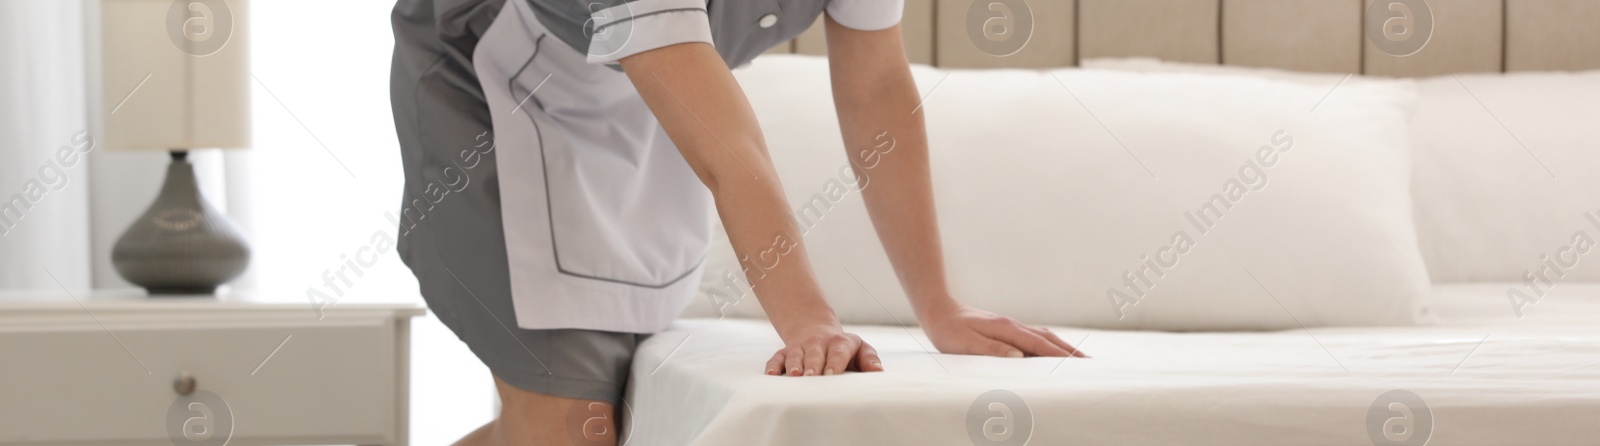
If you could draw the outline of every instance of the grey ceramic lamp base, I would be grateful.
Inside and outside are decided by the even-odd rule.
[[[186,295],[214,293],[217,287],[239,276],[249,264],[250,250],[242,234],[226,216],[205,202],[198,189],[192,165],[187,160],[185,151],[173,151],[165,182],[156,200],[117,241],[112,250],[112,264],[123,278],[148,290],[151,295]]]

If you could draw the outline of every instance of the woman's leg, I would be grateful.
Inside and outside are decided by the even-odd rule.
[[[564,398],[522,390],[508,384],[496,376],[495,381],[501,400],[501,412],[497,418],[464,437],[454,445],[461,446],[515,446],[536,445],[613,446],[617,444],[617,432],[615,410],[611,404],[599,401]]]

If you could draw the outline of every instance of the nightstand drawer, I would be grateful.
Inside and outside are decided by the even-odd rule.
[[[169,429],[182,435],[184,422],[193,417],[202,417],[189,438],[204,438],[204,424],[213,425],[213,435],[226,435],[222,428],[232,422],[231,444],[258,444],[267,440],[293,442],[297,439],[338,439],[345,443],[386,444],[395,442],[398,384],[405,379],[397,368],[396,330],[393,319],[253,320],[246,318],[103,318],[98,322],[84,314],[81,322],[0,329],[0,436],[0,444],[33,443],[49,438],[49,444],[171,444]],[[181,397],[174,383],[182,374],[193,378],[194,393]],[[215,407],[200,395],[215,394],[225,407]],[[191,400],[207,404],[190,410]]]

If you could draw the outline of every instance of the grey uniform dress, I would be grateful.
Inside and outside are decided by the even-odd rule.
[[[625,57],[671,44],[711,42],[730,68],[739,66],[810,27],[825,9],[837,22],[856,29],[883,29],[898,23],[902,0],[483,0],[399,0],[392,14],[395,43],[391,80],[391,99],[405,173],[398,253],[417,277],[428,307],[500,378],[521,389],[562,397],[617,401],[635,348],[647,334],[663,330],[688,302],[697,286],[712,224],[712,200],[615,62]]]

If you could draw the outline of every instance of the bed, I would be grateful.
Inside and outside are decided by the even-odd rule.
[[[824,291],[843,322],[882,353],[888,372],[807,378],[764,377],[761,367],[781,344],[749,294],[740,263],[724,243],[708,254],[700,296],[674,328],[649,338],[636,355],[626,401],[625,445],[1119,445],[1136,444],[1297,445],[1600,445],[1600,262],[1585,258],[1600,232],[1600,147],[1587,129],[1600,119],[1600,70],[1600,43],[1592,23],[1600,8],[1593,0],[1090,0],[1032,1],[910,0],[902,28],[927,119],[936,198],[953,292],[969,304],[1053,329],[1094,359],[992,358],[935,354],[914,321],[860,200],[843,174],[849,165],[833,119],[826,61],[808,56],[765,56],[736,73],[758,117]],[[1291,134],[1298,147],[1231,212],[1217,231],[1190,231],[1187,217],[1227,180],[1251,182],[1240,163]],[[998,50],[977,31],[1002,9],[1030,26],[1021,47]],[[1174,229],[1204,236],[1180,269],[1158,267]],[[1128,294],[1153,296],[1112,317],[1105,299],[1126,283]],[[819,29],[776,51],[815,55],[826,51]],[[1376,31],[1408,19],[1436,26],[1420,39]],[[1556,288],[1535,304],[1506,297],[1553,283]],[[1135,274],[1167,277],[1158,286],[1134,289]]]
[[[1509,284],[1438,285],[1433,307],[1444,322],[1435,326],[1387,328],[1319,328],[1264,332],[1183,333],[1055,329],[1065,340],[1078,342],[1093,359],[1024,358],[1012,359],[930,354],[927,340],[915,327],[851,326],[882,353],[888,372],[804,379],[763,376],[760,365],[781,345],[768,324],[758,320],[685,320],[648,340],[637,353],[629,393],[629,445],[883,445],[1025,444],[1048,445],[1129,444],[1304,445],[1404,444],[1416,437],[1441,445],[1571,445],[1600,443],[1600,288],[1600,284],[1564,284],[1519,319],[1504,296]],[[1013,392],[1026,407],[1008,407],[1016,432],[1008,440],[982,436],[983,422],[1006,414],[973,405],[989,391]],[[1431,431],[1373,439],[1367,430],[1392,421]],[[1388,400],[1374,407],[1386,394],[1411,412],[1389,411]]]

